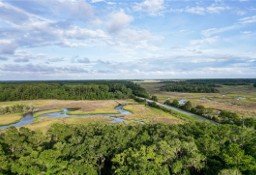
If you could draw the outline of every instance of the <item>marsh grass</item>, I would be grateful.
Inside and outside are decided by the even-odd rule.
[[[31,124],[25,126],[23,126],[32,130],[39,130],[44,133],[46,133],[50,127],[52,125],[56,123],[69,124],[75,124],[86,125],[90,123],[107,122],[111,121],[112,120],[111,118],[94,116],[88,116],[84,117],[76,117],[58,118],[39,118],[34,122]]]
[[[180,119],[175,117],[170,114],[155,108],[147,107],[144,105],[138,104],[134,105],[128,105],[124,106],[124,109],[129,111],[133,114],[123,117],[130,120],[137,120],[142,121],[146,123],[159,123],[174,124],[178,124],[184,122]]]
[[[16,123],[20,120],[22,119],[23,115],[22,113],[14,113],[12,114],[8,114],[0,115],[0,126],[8,125]]]
[[[168,92],[162,92],[158,91],[152,92],[152,95],[156,95],[158,98],[159,102],[163,102],[167,100],[168,99],[172,100],[175,99],[185,99],[191,101],[193,105],[202,105],[206,107],[211,108],[236,112],[238,114],[245,117],[252,117],[256,118],[256,88],[253,87],[249,85],[242,85],[238,86],[223,86],[217,89],[221,92],[217,93],[190,93]],[[241,97],[243,99],[238,99]]]

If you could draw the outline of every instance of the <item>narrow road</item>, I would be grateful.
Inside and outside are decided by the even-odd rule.
[[[167,105],[157,102],[155,103],[158,105],[164,107],[168,109],[170,109],[177,112],[187,115],[196,119],[209,122],[214,124],[218,124],[218,123],[212,120],[210,120],[198,115],[184,110],[171,106]],[[155,101],[148,99],[146,99],[147,102],[155,102]],[[136,98],[144,99],[145,100],[145,98],[139,97]]]

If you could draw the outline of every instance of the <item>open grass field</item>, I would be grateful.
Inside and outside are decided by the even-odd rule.
[[[13,114],[8,114],[0,115],[0,126],[6,125],[18,122],[22,117],[23,117],[21,113],[15,113]]]
[[[183,122],[182,120],[175,117],[168,113],[161,111],[161,110],[149,107],[144,106],[146,105],[139,104],[133,103],[135,104],[132,104],[124,106],[124,109],[129,111],[133,114],[123,117],[130,120],[135,120],[142,121],[146,123],[156,123],[175,124],[179,124]]]
[[[227,86],[222,86],[217,89],[221,92],[217,93],[191,93],[169,92],[162,92],[158,89],[161,87],[161,83],[151,83],[153,82],[147,83],[144,82],[139,84],[147,89],[151,95],[157,95],[159,102],[163,102],[168,99],[172,100],[173,98],[178,100],[183,99],[191,101],[195,105],[202,105],[206,107],[209,107],[222,110],[226,110],[235,112],[246,117],[251,117],[256,118],[256,88],[250,85]]]

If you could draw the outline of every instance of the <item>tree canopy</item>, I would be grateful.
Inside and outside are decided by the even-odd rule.
[[[241,127],[230,125],[214,125],[200,122],[183,125],[164,125],[160,124],[148,125],[137,125],[133,126],[125,125],[97,124],[85,125],[68,125],[56,124],[52,126],[48,132],[44,134],[24,128],[17,129],[13,127],[6,130],[0,134],[0,174],[86,174],[90,175],[97,174],[142,174],[140,175],[149,174],[153,175],[158,174],[197,174],[218,175],[231,173],[252,175],[256,173],[256,134],[254,129]]]
[[[139,96],[146,97],[148,96],[147,92],[143,88],[138,85],[128,81],[76,81],[72,82],[68,81],[54,81],[52,82],[6,82],[0,84],[0,101],[30,100],[37,99],[53,99],[76,100],[81,100],[88,99],[92,100],[101,99],[122,99],[129,98],[133,96]]]

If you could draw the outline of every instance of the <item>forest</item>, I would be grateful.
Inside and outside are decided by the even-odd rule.
[[[0,101],[30,100],[37,99],[51,99],[74,100],[87,100],[110,99],[122,99],[129,98],[135,95],[146,97],[148,96],[147,92],[139,86],[129,81],[53,81],[49,82],[4,82],[0,83]]]
[[[212,85],[210,86],[215,85],[248,85],[256,83],[256,79],[189,79],[187,80],[182,80],[185,82],[193,84],[201,84]],[[163,81],[163,83],[171,83],[175,81],[167,80],[169,81]]]
[[[124,175],[122,174],[154,175],[179,174],[186,175],[190,174],[203,175],[205,174],[210,175],[245,174],[252,175],[256,174],[256,134],[254,129],[248,128],[244,128],[233,125],[215,125],[201,122],[182,125],[165,125],[161,124],[145,125],[124,125],[92,124],[87,126],[79,125],[70,125],[54,124],[46,134],[35,132],[23,127],[18,130],[13,126],[0,134],[0,174],[85,174],[92,175],[100,174],[104,175],[111,174]]]
[[[191,82],[185,81],[179,81],[181,82],[176,82],[168,83],[160,88],[161,91],[181,92],[198,93],[215,93],[219,92],[214,84],[207,84],[203,83],[203,84]]]
[[[160,89],[162,91],[180,92],[197,93],[215,93],[219,92],[218,87],[222,86],[223,85],[235,86],[240,85],[249,85],[253,84],[254,88],[256,84],[256,79],[194,79],[192,80],[182,80],[176,81],[172,80],[160,82],[164,84],[163,85]]]

